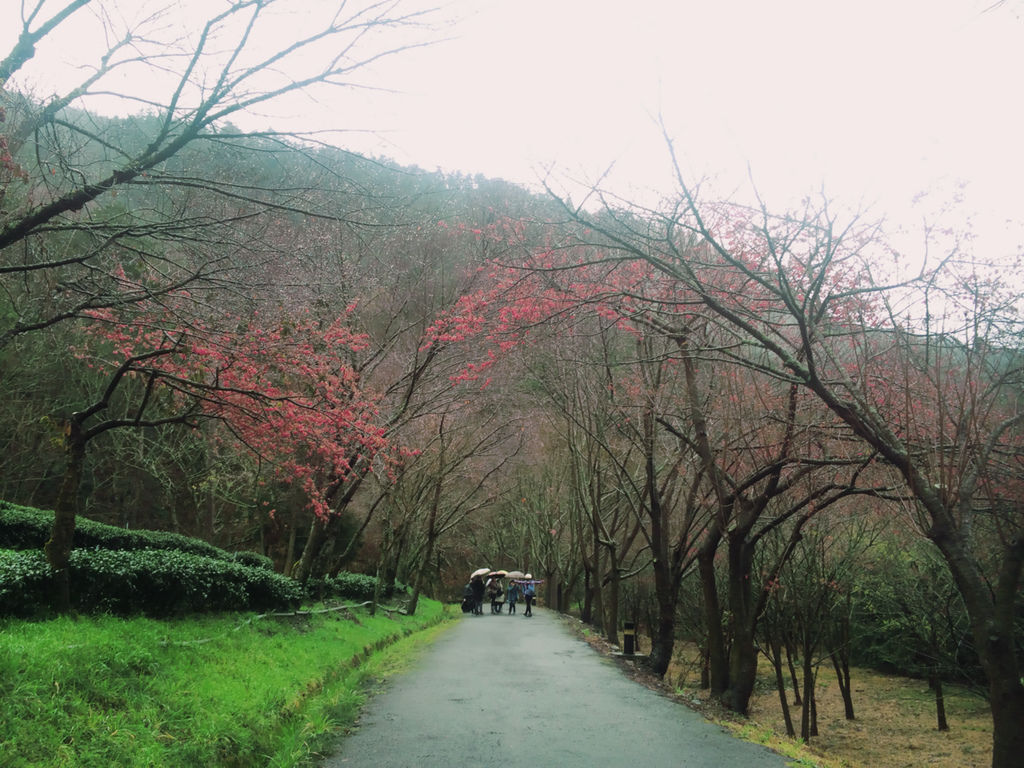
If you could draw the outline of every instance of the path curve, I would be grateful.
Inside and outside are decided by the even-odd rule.
[[[411,670],[389,681],[382,692],[371,698],[354,733],[338,742],[336,753],[321,765],[325,768],[451,768],[461,766],[480,768],[597,768],[619,766],[634,768],[785,768],[787,760],[759,745],[739,741],[695,712],[629,679],[613,660],[602,657],[547,610],[535,609],[534,617],[524,617],[521,612],[511,616],[504,614],[465,615],[429,648]]]

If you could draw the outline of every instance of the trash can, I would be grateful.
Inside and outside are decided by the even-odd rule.
[[[636,627],[635,621],[626,621],[624,624],[623,637],[624,635],[623,648],[624,655],[633,655],[635,651]]]

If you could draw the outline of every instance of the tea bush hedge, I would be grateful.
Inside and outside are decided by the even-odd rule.
[[[234,560],[235,556],[204,541],[172,532],[125,529],[79,517],[76,522],[73,544],[74,548],[89,549],[97,548],[119,550],[158,549],[182,551],[217,559]],[[0,549],[27,550],[41,549],[50,536],[54,516],[53,512],[15,505],[0,500]],[[253,562],[265,561],[266,567],[272,567],[269,560],[255,553],[248,553],[258,559]]]
[[[81,518],[77,520],[71,562],[72,601],[74,609],[82,613],[107,612],[120,615],[141,614],[153,616],[224,610],[274,610],[295,607],[300,601],[337,599],[364,602],[373,599],[377,580],[371,575],[345,573],[299,583],[274,571],[271,559],[255,552],[229,553],[203,541],[174,533],[124,529]],[[53,513],[0,501],[0,615],[27,616],[47,611],[52,604],[52,576],[42,551],[52,529]],[[393,585],[383,593],[390,599],[394,591]]]
[[[269,570],[172,550],[79,550],[72,551],[70,562],[72,608],[83,613],[105,612],[120,615],[144,614],[150,616],[164,616],[210,611],[254,610],[263,611],[298,607],[303,595],[302,586],[293,580]],[[52,576],[42,551],[0,552],[0,615],[28,616],[44,611],[51,605]]]

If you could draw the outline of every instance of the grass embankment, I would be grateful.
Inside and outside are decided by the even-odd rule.
[[[0,621],[0,763],[7,767],[63,766],[108,768],[112,766],[293,766],[305,764],[353,719],[362,701],[363,680],[426,642],[434,633],[417,631],[439,625],[446,615],[442,604],[421,599],[414,618],[381,612],[371,617],[365,609],[288,618],[253,618],[250,614],[163,620],[105,617],[60,618],[41,622]]]

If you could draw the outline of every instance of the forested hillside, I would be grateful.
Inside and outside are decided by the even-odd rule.
[[[453,599],[476,567],[521,568],[544,580],[547,605],[577,612],[615,644],[627,619],[651,636],[650,668],[664,675],[680,640],[698,643],[712,694],[737,713],[746,713],[761,655],[776,666],[781,695],[799,694],[805,704],[789,731],[812,738],[815,675],[835,674],[853,718],[852,663],[928,678],[942,728],[942,683],[972,685],[991,702],[996,768],[1010,767],[1024,749],[1024,602],[1020,294],[963,241],[937,237],[929,247],[948,250],[935,267],[892,282],[895,248],[876,223],[837,214],[824,197],[787,212],[704,199],[681,171],[677,197],[656,209],[595,195],[584,208],[495,179],[431,172],[357,155],[307,136],[242,131],[231,121],[254,97],[227,62],[221,84],[184,98],[191,73],[135,117],[103,117],[72,93],[46,100],[6,84],[32,56],[14,50],[0,68],[0,478],[0,500],[56,512],[46,551],[49,567],[66,581],[77,519],[195,536],[225,551],[266,554],[280,573],[301,581],[353,570],[408,584],[412,594]],[[336,60],[317,75],[329,83]]]
[[[77,510],[89,518],[126,527],[173,530],[237,549],[265,550],[286,570],[301,553],[315,512],[325,512],[340,488],[370,480],[365,508],[393,484],[395,470],[420,450],[417,419],[440,408],[487,411],[484,395],[473,390],[472,403],[458,402],[450,381],[473,354],[455,344],[430,350],[431,326],[481,279],[477,274],[501,248],[478,237],[476,242],[461,239],[463,232],[492,230],[500,217],[543,210],[546,200],[499,181],[442,176],[329,149],[255,139],[230,144],[207,142],[176,157],[173,175],[188,184],[149,181],[113,196],[111,207],[90,205],[88,228],[77,223],[42,248],[118,248],[105,259],[110,285],[100,286],[92,270],[62,266],[20,295],[8,294],[6,331],[31,322],[53,326],[16,335],[4,348],[4,470],[0,497],[45,509],[55,506],[67,460],[60,436],[63,421],[101,399],[124,361],[184,344],[195,345],[206,370],[191,369],[181,356],[159,371],[145,358],[95,415],[116,425],[89,446],[76,499]],[[310,400],[290,402],[293,392],[262,392],[263,377],[288,374],[300,366],[309,377],[301,394],[316,398],[315,386],[331,387],[332,408],[347,408],[331,426]],[[165,295],[151,304],[117,294],[161,279],[176,268],[181,286],[159,286]],[[97,126],[121,147],[130,147],[136,121],[104,119]],[[250,401],[230,403],[215,377],[230,375],[234,394]],[[163,397],[147,402],[149,380],[163,376]],[[242,198],[225,203],[223,186]],[[376,460],[376,469],[346,465]],[[350,519],[365,515],[359,499]],[[495,442],[507,425],[493,425]],[[199,413],[200,400],[217,412]],[[452,416],[449,429],[463,426]]]

